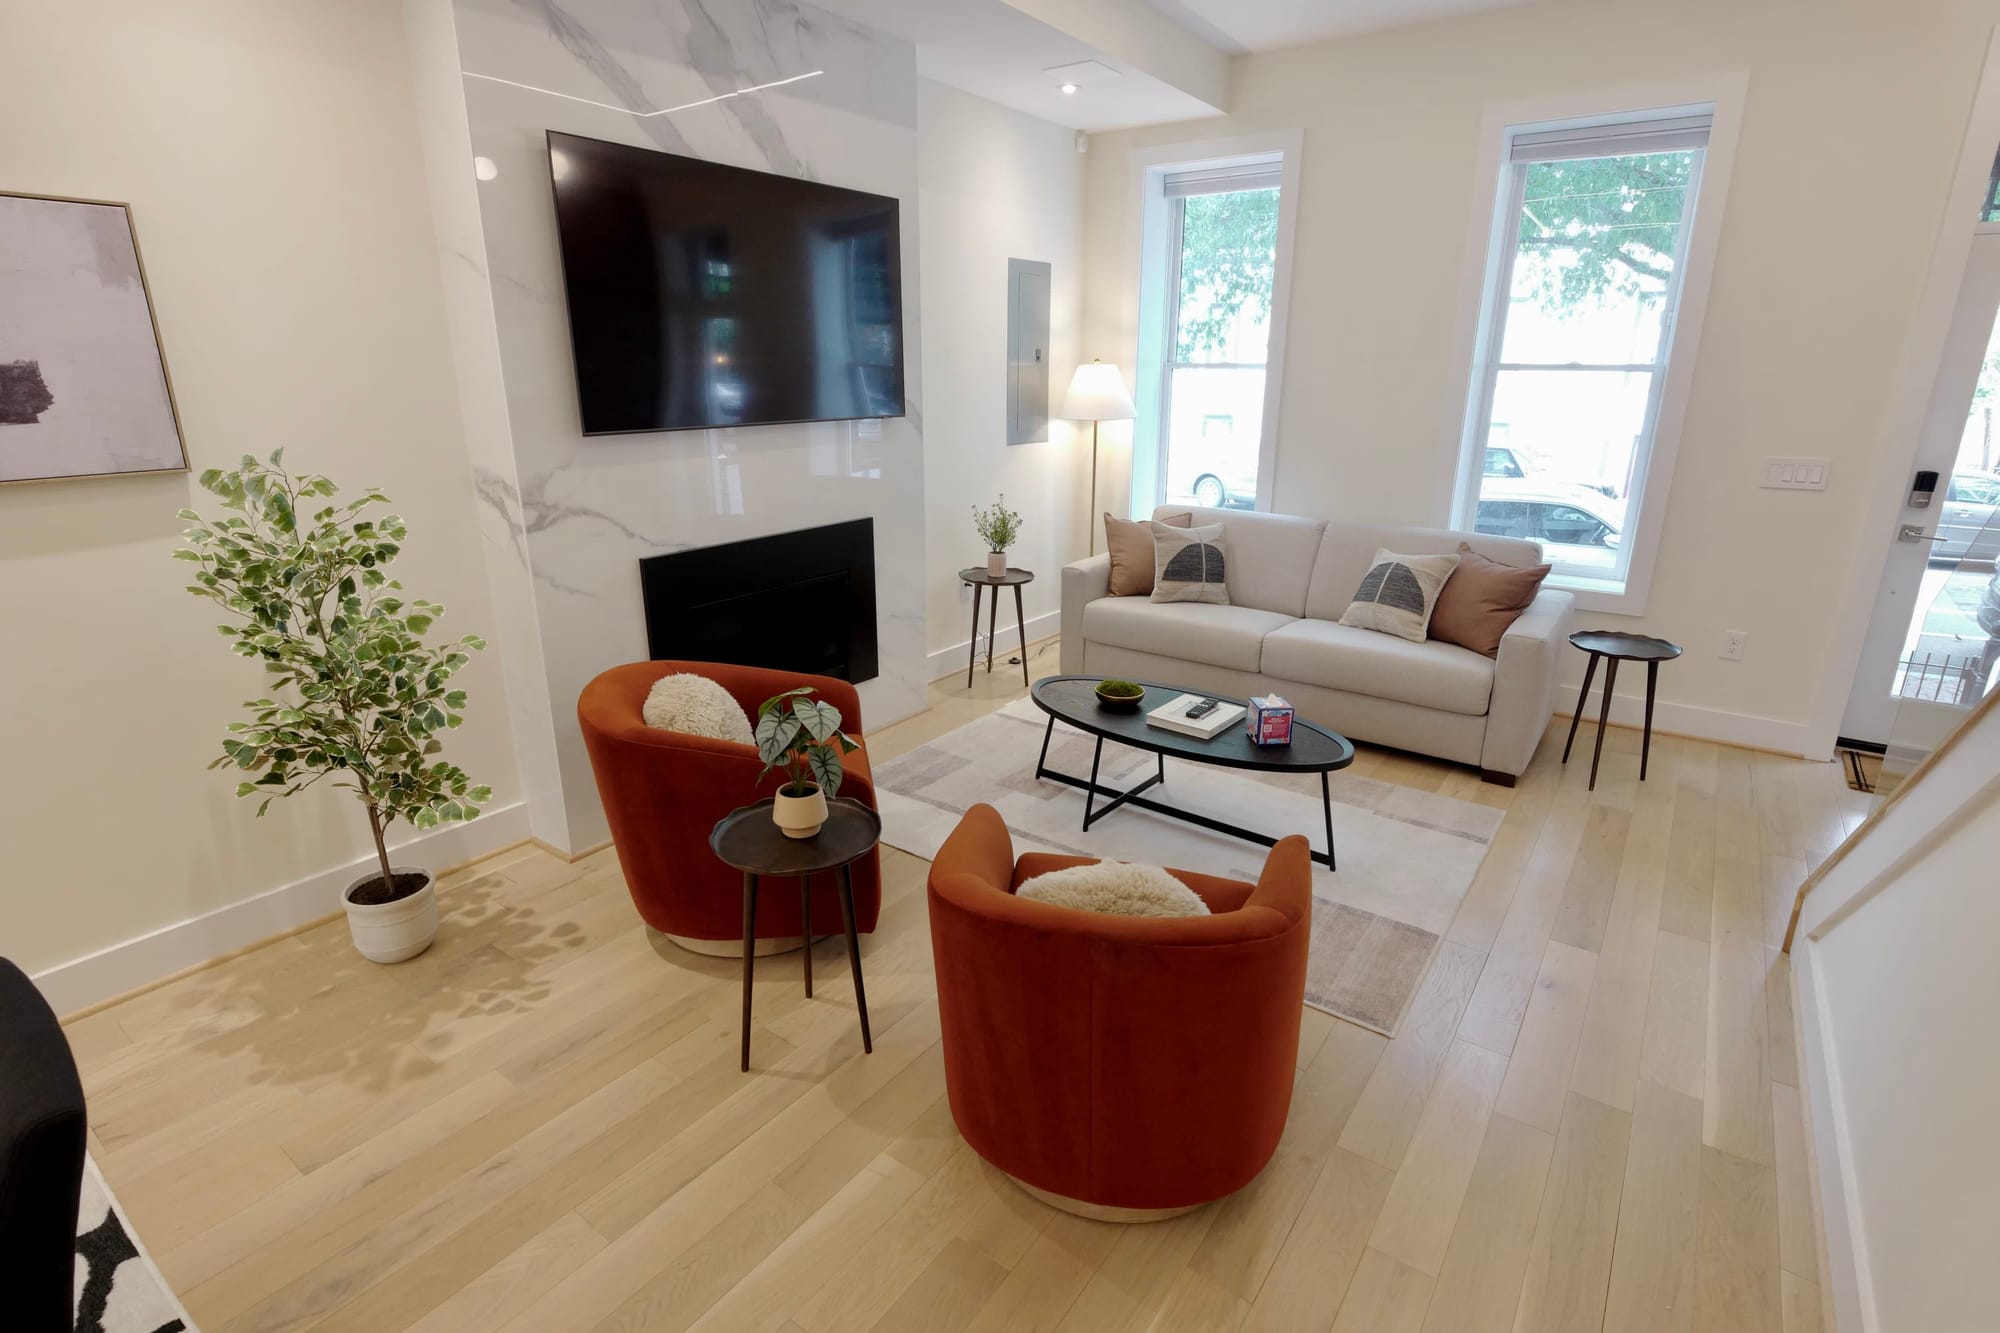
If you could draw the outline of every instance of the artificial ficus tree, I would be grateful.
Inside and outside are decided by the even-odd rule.
[[[252,718],[233,723],[212,768],[230,766],[257,777],[238,782],[238,797],[261,795],[260,818],[271,803],[329,777],[355,793],[366,811],[386,890],[394,886],[384,832],[398,818],[421,830],[473,818],[492,793],[441,757],[439,734],[460,725],[467,695],[449,682],[484,644],[476,635],[433,646],[422,641],[444,607],[402,596],[402,586],[384,572],[402,549],[407,530],[401,517],[373,514],[388,498],[374,489],[345,504],[333,503],[338,488],[325,476],[288,474],[279,449],[265,462],[246,454],[235,470],[207,469],[199,481],[228,511],[212,520],[186,508],[178,515],[192,524],[174,557],[200,566],[188,591],[226,608],[232,619],[218,628],[237,654],[262,661],[272,696],[246,702]]]

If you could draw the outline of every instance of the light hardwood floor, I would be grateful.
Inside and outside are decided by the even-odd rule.
[[[957,1138],[945,1101],[921,862],[888,850],[882,927],[863,947],[877,1049],[862,1057],[841,944],[816,950],[817,998],[805,1000],[790,955],[759,968],[753,1074],[737,1072],[738,963],[681,953],[642,928],[608,851],[572,864],[524,847],[451,877],[439,943],[418,961],[383,969],[358,959],[335,921],[71,1022],[90,1100],[93,1151],[195,1319],[209,1333],[273,1329],[438,1330],[1247,1330],[1804,1333],[1820,1326],[1815,1249],[1781,940],[1793,888],[1865,813],[1836,767],[1657,737],[1648,782],[1636,783],[1638,736],[1609,732],[1598,791],[1584,791],[1588,763],[1559,766],[1560,722],[1518,788],[1506,792],[1452,766],[1366,749],[1356,767],[1383,778],[1505,808],[1501,830],[1396,1041],[1306,1010],[1290,1124],[1271,1166],[1240,1195],[1170,1222],[1126,1228],[1066,1217],[1017,1191]],[[903,751],[1019,694],[998,665],[971,692],[947,678],[927,713],[870,738],[878,756]]]

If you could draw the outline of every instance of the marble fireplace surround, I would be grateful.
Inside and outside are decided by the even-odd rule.
[[[477,184],[476,229],[437,204],[468,428],[503,640],[512,632],[509,690],[528,692],[513,710],[536,835],[570,853],[601,845],[609,836],[574,715],[582,685],[606,667],[647,657],[637,559],[866,517],[874,520],[880,675],[859,687],[870,729],[917,711],[925,703],[924,494],[918,277],[916,71],[913,47],[806,5],[774,0],[450,0],[451,32],[417,56],[435,63],[453,42],[471,153],[492,160],[496,173]],[[799,176],[900,198],[907,414],[903,418],[586,438],[579,431],[544,134],[551,129]],[[813,78],[665,115],[639,115],[814,71]],[[457,180],[432,181],[433,192],[467,189],[471,174],[460,157]],[[432,176],[453,170],[448,150],[431,152]],[[497,344],[497,376],[474,364]],[[472,400],[503,393],[504,413]]]

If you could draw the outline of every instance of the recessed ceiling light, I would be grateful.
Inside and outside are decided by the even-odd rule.
[[[1060,91],[1065,95],[1074,95],[1078,90],[1078,84],[1066,82],[1060,85]]]

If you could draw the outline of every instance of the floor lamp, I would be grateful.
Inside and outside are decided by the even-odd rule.
[[[1095,535],[1099,520],[1096,500],[1098,424],[1106,420],[1132,420],[1136,415],[1134,405],[1117,366],[1094,358],[1089,364],[1078,365],[1066,394],[1061,415],[1066,419],[1092,422],[1091,490],[1088,523],[1090,538],[1090,554],[1095,554]]]

